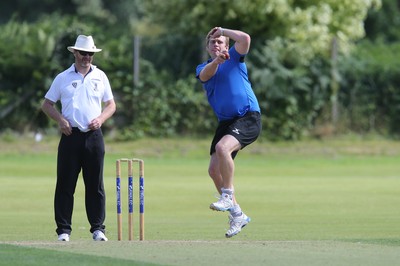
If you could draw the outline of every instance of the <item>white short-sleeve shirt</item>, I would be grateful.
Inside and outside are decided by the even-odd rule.
[[[91,66],[91,70],[85,77],[76,71],[73,63],[71,67],[57,75],[45,96],[45,98],[55,103],[61,100],[62,114],[70,123],[72,127],[78,127],[81,131],[86,132],[90,130],[88,126],[90,122],[101,114],[102,110],[102,102],[106,102],[114,98],[109,81],[105,73],[92,64]]]

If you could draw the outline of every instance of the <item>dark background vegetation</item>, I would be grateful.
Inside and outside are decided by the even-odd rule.
[[[331,41],[338,39],[343,35],[352,36],[352,25],[345,27],[347,22],[339,17],[352,18],[352,13],[344,13],[340,6],[346,1],[289,1],[289,18],[299,10],[312,15],[313,7],[329,6],[338,21],[343,21],[343,25],[329,24],[329,33],[317,32],[317,36],[327,36],[327,50],[311,49],[306,53],[307,47],[319,42],[307,29],[300,33],[311,38],[304,44],[291,35],[298,24],[295,19],[282,19],[280,7],[263,0],[212,1],[200,0],[195,1],[119,0],[111,1],[45,0],[41,1],[19,0],[0,2],[0,132],[47,132],[57,126],[39,110],[42,100],[56,74],[69,67],[74,60],[65,47],[74,44],[77,34],[93,35],[96,45],[104,50],[95,56],[94,63],[106,72],[110,80],[117,103],[117,113],[104,126],[104,130],[112,132],[116,139],[129,140],[141,137],[200,136],[211,134],[217,121],[209,107],[201,87],[195,78],[195,67],[207,58],[204,49],[204,37],[211,27],[218,26],[244,30],[252,36],[252,47],[247,59],[250,77],[262,109],[263,125],[263,138],[271,140],[294,140],[311,137],[318,138],[339,134],[355,133],[362,135],[373,133],[392,138],[399,137],[400,121],[400,30],[399,2],[391,0],[375,0],[374,4],[358,7],[354,14],[365,11],[365,15],[359,16],[365,34],[350,38],[348,51],[340,42],[337,54],[333,55]],[[138,77],[134,77],[134,37],[140,39]],[[310,21],[310,26],[318,25],[318,14]]]

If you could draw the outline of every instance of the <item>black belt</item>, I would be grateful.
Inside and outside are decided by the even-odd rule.
[[[72,131],[73,133],[77,133],[86,134],[94,131],[96,130],[90,130],[86,132],[81,131],[78,127],[72,127]]]

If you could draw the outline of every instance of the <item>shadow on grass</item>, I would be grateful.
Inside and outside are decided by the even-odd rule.
[[[131,266],[140,265],[145,266],[158,265],[136,261],[99,256],[89,255],[85,255],[73,253],[42,249],[26,247],[4,244],[0,244],[0,265],[8,266],[13,265],[19,265],[23,266],[27,265],[32,266],[59,265],[57,266],[89,266],[94,265],[99,266],[106,265]]]

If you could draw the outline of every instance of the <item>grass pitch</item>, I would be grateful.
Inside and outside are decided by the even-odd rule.
[[[228,227],[226,213],[212,212],[207,206],[215,200],[212,180],[207,176],[208,158],[208,140],[144,140],[127,143],[106,143],[107,149],[105,172],[105,183],[107,191],[107,235],[110,241],[105,243],[98,243],[91,240],[84,207],[83,181],[79,180],[76,193],[71,243],[57,243],[53,215],[53,201],[57,139],[47,138],[38,144],[29,139],[17,139],[0,142],[0,197],[2,203],[0,207],[0,265],[73,265],[111,265],[219,265],[228,262],[233,265],[394,265],[400,260],[400,215],[398,208],[400,201],[400,143],[381,140],[334,140],[321,142],[281,143],[256,143],[242,151],[237,157],[235,182],[238,199],[243,209],[253,220],[241,233],[231,239],[225,239],[224,234]],[[116,241],[115,170],[115,160],[124,157],[138,157],[145,160],[145,241]],[[124,229],[123,238],[127,238],[126,193],[123,193]],[[137,186],[135,192],[135,236],[137,240],[138,223]]]

